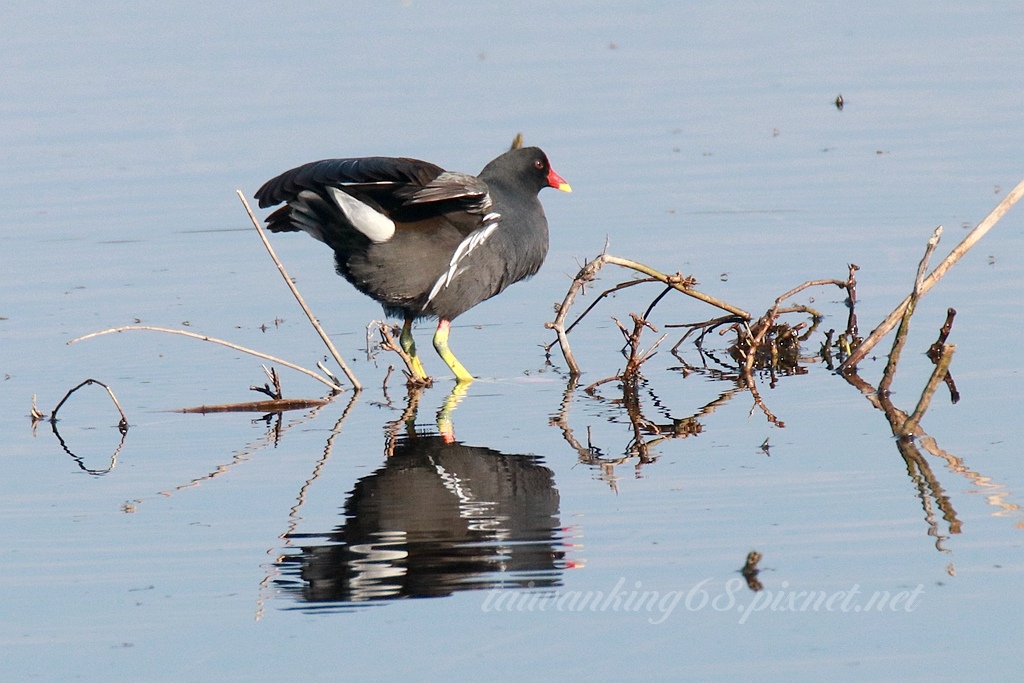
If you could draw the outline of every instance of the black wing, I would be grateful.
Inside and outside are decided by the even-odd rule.
[[[308,163],[285,172],[264,184],[255,195],[261,208],[292,201],[303,191],[312,191],[322,196],[326,187],[336,187],[380,209],[394,220],[404,222],[419,220],[455,210],[484,213],[491,207],[486,184],[474,176],[449,172],[429,162],[406,158],[366,157],[365,158],[331,159]]]

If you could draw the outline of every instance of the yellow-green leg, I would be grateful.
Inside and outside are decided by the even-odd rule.
[[[421,362],[416,353],[416,347],[414,338],[411,331],[413,319],[411,317],[407,317],[404,322],[400,338],[400,344],[404,352],[410,357],[411,371],[415,379],[426,379],[427,377]]]
[[[437,352],[454,373],[458,382],[471,382],[474,378],[458,360],[451,351],[448,345],[448,339],[450,327],[450,321],[442,319],[439,323],[433,338],[433,344]]]

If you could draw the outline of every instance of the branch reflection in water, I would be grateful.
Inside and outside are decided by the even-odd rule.
[[[581,393],[576,378],[570,375],[558,412],[551,416],[550,424],[559,428],[581,463],[594,467],[612,490],[618,492],[618,467],[632,463],[636,475],[659,460],[656,447],[671,439],[696,437],[715,428],[708,420],[719,407],[749,392],[770,422],[783,429],[785,423],[774,416],[756,391],[756,382],[762,381],[772,390],[782,378],[792,378],[807,374],[809,365],[820,364],[832,371],[833,331],[828,332],[819,354],[806,354],[801,347],[809,335],[788,335],[794,346],[792,353],[771,355],[770,362],[753,362],[729,348],[724,354],[699,345],[700,363],[690,363],[679,353],[678,346],[672,352],[682,365],[669,369],[681,372],[684,379],[693,376],[721,381],[728,385],[717,398],[682,416],[655,393],[641,372],[627,370],[586,387]],[[1008,500],[1013,494],[1004,486],[970,469],[962,459],[945,451],[920,426],[937,388],[945,383],[952,404],[960,397],[949,369],[955,346],[945,343],[952,327],[952,308],[927,356],[937,365],[912,413],[898,409],[892,402],[888,388],[896,371],[906,334],[907,320],[897,335],[883,379],[877,389],[851,369],[840,375],[885,415],[895,439],[895,443],[922,506],[928,535],[934,538],[937,551],[950,552],[943,543],[963,529],[952,501],[920,449],[945,461],[946,469],[971,481],[976,487],[971,493],[984,493],[989,504],[997,509],[992,516],[1021,518],[1021,506]],[[575,434],[568,412],[576,397],[598,402],[614,410],[630,428],[630,440],[620,455],[591,441],[589,426],[585,445]],[[629,358],[636,357],[641,326],[635,326]],[[855,335],[856,320],[852,311],[845,336]],[[611,398],[596,390],[601,386],[616,386],[620,393],[611,392]],[[657,420],[646,417],[645,410],[655,410],[663,416]],[[941,529],[936,510],[947,525]]]

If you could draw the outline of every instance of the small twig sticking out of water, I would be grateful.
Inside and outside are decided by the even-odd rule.
[[[628,331],[619,320],[612,318],[622,333],[629,350],[626,367],[620,376],[624,381],[635,383],[641,378],[640,371],[640,366],[656,354],[655,350],[668,335],[664,333],[647,351],[640,351],[640,340],[644,328],[648,328],[657,334],[657,329],[643,318],[632,313],[630,315],[634,324],[632,332]]]
[[[33,429],[35,429],[36,424],[46,418],[45,414],[40,411],[37,406],[37,398],[35,394],[33,394],[32,399],[32,405],[30,414],[31,420],[32,418]]]
[[[956,310],[948,307],[946,320],[940,330],[938,338],[927,351],[927,355],[932,362],[937,364],[942,357],[946,341],[951,330],[954,319],[956,315]],[[944,381],[950,393],[950,397],[951,403],[956,404],[959,400],[960,396],[951,373],[947,372]]]
[[[940,239],[942,232],[942,227],[938,226],[928,241],[925,252],[919,264],[913,290],[908,304],[904,310],[896,337],[877,391],[888,394],[897,366],[909,332],[910,320],[916,308],[917,302],[921,294],[924,274],[927,269],[928,263]]]
[[[395,342],[390,330],[390,325],[386,322],[380,322],[378,326],[381,337],[381,348],[395,353],[401,358],[407,369],[403,372],[406,376],[407,381],[406,383],[408,388],[422,388],[432,386],[434,380],[430,377],[418,378],[413,369],[413,361],[411,356],[404,351],[401,346]]]
[[[337,382],[326,378],[310,370],[281,359],[219,339],[182,330],[148,326],[125,326],[101,331],[85,335],[67,342],[69,345],[81,341],[107,334],[141,330],[152,331],[185,336],[222,345],[290,368],[307,375],[326,385],[334,391],[343,391],[342,387]]]
[[[323,362],[318,360],[317,362],[317,366],[324,374],[327,377],[333,382],[335,386],[339,387],[341,386],[340,382],[336,376],[325,366]]]
[[[356,392],[361,391],[362,387],[360,383],[343,359],[305,302],[294,283],[275,253],[260,223],[253,212],[241,190],[235,190],[244,206],[265,247],[295,298],[318,334],[327,347],[334,359],[341,368]]]
[[[757,565],[762,558],[762,554],[754,549],[748,553],[743,567],[740,571],[744,578],[750,590],[757,592],[763,589],[763,585],[757,577],[760,571]]]
[[[857,300],[856,287],[857,283],[855,274],[859,267],[855,264],[850,263],[849,266],[849,273],[847,282],[845,288],[848,294],[847,305],[849,309],[846,334],[852,339],[857,339],[859,333],[856,312],[856,304]]]
[[[951,376],[949,369],[955,349],[955,345],[945,343],[951,330],[956,311],[950,307],[947,312],[947,317],[939,333],[937,341],[931,345],[927,354],[936,366],[912,414],[904,420],[894,432],[901,438],[911,438],[921,435],[919,424],[930,404],[932,398],[940,382],[945,382],[950,389],[951,399],[955,404],[959,397]],[[883,393],[882,385],[879,384],[879,397],[886,396],[888,392]],[[907,309],[912,310],[913,306]]]
[[[586,387],[585,392],[592,395],[597,387],[606,383],[621,380],[626,387],[632,387],[634,391],[638,383],[642,378],[640,371],[640,366],[656,354],[655,350],[668,335],[663,335],[646,351],[640,350],[640,340],[645,327],[657,333],[657,329],[641,317],[630,313],[634,326],[631,333],[618,319],[611,317],[618,327],[626,342],[622,350],[627,359],[627,363],[625,369],[616,375],[597,381]]]
[[[906,437],[915,435],[920,421],[928,408],[932,397],[940,382],[946,378],[955,350],[955,345],[945,344],[943,348],[940,358],[911,416],[902,424],[900,436]]]
[[[1024,179],[999,203],[989,215],[976,226],[922,282],[918,297],[922,296],[930,290],[956,262],[980,240],[1024,194]],[[906,298],[853,352],[839,367],[839,372],[848,372],[854,368],[900,320],[905,310],[911,303],[911,295]]]
[[[266,365],[262,365],[263,369],[273,386],[271,389],[271,384],[265,383],[263,387],[259,387],[254,385],[250,386],[250,390],[265,394],[274,400],[280,400],[284,397],[279,377],[276,369],[272,367],[268,369]]]

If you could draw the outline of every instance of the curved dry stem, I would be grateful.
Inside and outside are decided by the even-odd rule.
[[[579,376],[581,372],[578,364],[575,359],[568,341],[567,332],[565,325],[565,320],[579,290],[592,280],[604,264],[603,255],[585,264],[574,278],[562,302],[558,307],[556,317],[554,321],[545,325],[555,331],[558,343],[568,366],[571,376]]]
[[[124,326],[91,333],[69,341],[69,345],[88,339],[113,333],[118,333],[128,331],[152,331],[185,336],[222,345],[287,367],[307,375],[326,385],[334,391],[342,391],[342,387],[315,372],[276,357],[243,347],[236,344],[215,338],[186,331],[150,326]]]
[[[805,282],[778,297],[775,302],[776,306],[780,305],[783,301],[808,288],[815,286],[833,285],[842,288],[848,288],[849,282],[836,279],[820,279]]]
[[[123,434],[128,431],[128,422],[125,414],[111,388],[103,382],[91,378],[85,380],[68,391],[53,410],[50,417],[50,422],[54,424],[57,420],[57,414],[60,409],[75,391],[85,386],[95,384],[104,388],[112,400],[121,417],[118,427]]]

